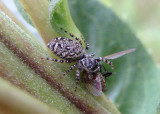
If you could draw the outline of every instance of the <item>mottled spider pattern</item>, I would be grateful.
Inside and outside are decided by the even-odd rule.
[[[108,59],[115,59],[125,54],[126,54],[136,50],[134,49],[132,49],[116,53],[108,56],[102,57],[94,58],[94,54],[89,54],[91,55],[86,54],[86,50],[90,49],[89,48],[89,45],[82,36],[82,39],[86,45],[85,50],[82,46],[82,41],[78,38],[64,30],[64,32],[71,36],[72,38],[72,39],[65,37],[59,37],[54,39],[48,43],[48,47],[54,54],[62,59],[63,60],[57,59],[46,58],[46,60],[49,60],[57,62],[66,63],[70,63],[75,62],[75,64],[73,65],[67,70],[66,71],[64,75],[65,75],[75,68],[77,68],[76,73],[76,87],[75,87],[76,89],[80,79],[80,73],[81,71],[83,75],[81,76],[82,80],[87,86],[86,86],[89,91],[95,96],[100,96],[102,89],[104,92],[106,87],[105,82],[105,77],[109,76],[113,73],[109,72],[108,73],[104,67],[100,62],[103,61],[110,65],[112,68],[113,70],[113,66],[112,62],[108,61]],[[102,68],[104,68],[106,72],[102,73]]]
[[[63,59],[71,61],[75,61],[84,55],[85,51],[85,49],[84,51],[80,43],[77,42],[68,38],[59,37],[57,38],[52,40],[48,45],[49,49],[51,49],[52,52],[57,56]]]

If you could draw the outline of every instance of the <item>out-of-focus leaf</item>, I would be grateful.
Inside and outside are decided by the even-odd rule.
[[[125,23],[124,23],[108,8],[104,6],[96,0],[69,0],[70,7],[72,16],[75,23],[80,30],[83,34],[91,46],[90,47],[90,52],[96,52],[96,56],[103,56],[114,53],[120,51],[132,48],[137,48],[136,52],[130,54],[113,61],[115,66],[115,70],[113,70],[113,77],[109,77],[107,80],[107,84],[108,90],[106,94],[108,96],[116,103],[120,110],[124,114],[151,114],[156,112],[156,108],[158,105],[160,93],[159,89],[160,85],[160,78],[159,73],[156,66],[153,61],[151,56],[149,55],[144,47]],[[105,65],[110,72],[111,70],[108,65]]]
[[[135,0],[123,0],[119,1],[115,0],[98,0],[103,4],[112,8],[119,17],[129,24],[129,25],[136,33],[138,37],[143,44],[146,48],[147,50],[152,56],[157,65],[160,66],[160,62],[159,53],[160,33],[159,31],[160,27],[160,22],[159,24],[160,17],[159,13],[160,9],[160,1],[156,0],[155,1]]]
[[[23,17],[30,25],[34,26],[32,22],[29,17],[20,4],[18,0],[14,0],[14,2],[18,10]]]
[[[141,38],[140,39],[141,41],[144,45],[148,51],[151,56],[152,56],[155,61],[157,65],[158,67],[159,65],[159,71],[160,69],[160,49],[159,51],[160,45],[159,47],[160,41],[160,37],[159,28],[154,28],[154,30],[153,30],[149,28],[149,30],[145,30],[138,33]]]
[[[58,110],[57,112],[52,106],[52,108],[36,99],[30,96],[28,93],[24,92],[23,92],[19,89],[10,84],[6,81],[0,78],[0,113],[13,114],[13,113],[16,114],[20,113],[27,114],[37,114],[35,113],[42,114],[49,114],[54,113],[59,114]]]
[[[34,26],[37,30],[46,44],[53,38],[57,37],[58,35],[55,31],[50,24],[48,17],[49,19],[48,7],[49,9],[49,2],[46,0],[33,0],[35,1],[31,0],[18,0],[21,5],[22,9],[23,7],[24,9],[34,25]]]
[[[34,37],[34,35],[30,33],[28,29],[23,25],[25,24],[22,24],[12,12],[12,11],[9,10],[1,0],[0,2],[0,10],[2,11],[7,15],[19,26],[27,33],[31,36]]]

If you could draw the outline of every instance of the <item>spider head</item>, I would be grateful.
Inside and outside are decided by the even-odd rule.
[[[101,71],[100,70],[100,62],[93,58],[94,57],[88,57],[90,56],[87,57],[86,55],[86,57],[78,61],[78,63],[79,69],[80,69],[89,73],[93,73]]]

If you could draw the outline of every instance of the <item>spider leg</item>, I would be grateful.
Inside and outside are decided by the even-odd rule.
[[[99,61],[103,61],[112,67],[113,70],[114,68],[113,63],[112,62],[108,60],[103,58],[104,57],[100,57],[95,60]]]
[[[76,72],[76,83],[75,92],[77,88],[77,86],[79,83],[80,77],[80,73],[79,68]]]
[[[81,45],[82,47],[82,42],[79,38],[68,32],[62,28],[60,29],[62,30],[73,38],[78,41]],[[89,45],[82,35],[81,36],[81,37],[84,42],[86,46],[85,50],[88,50],[89,49]]]
[[[102,87],[102,91],[106,91],[106,83],[105,78],[101,75],[100,75]]]
[[[90,53],[92,54],[86,56],[90,57],[94,57],[95,55],[95,53]]]
[[[60,29],[62,30],[73,38],[79,42],[82,47],[82,41],[77,37],[67,31],[62,28]]]
[[[64,77],[66,75],[78,65],[76,64],[73,65],[67,70],[66,71],[63,75]],[[62,76],[59,77],[62,78]]]
[[[113,63],[110,61],[108,61],[107,59],[103,62],[105,62],[112,67],[113,70],[114,68]]]
[[[103,75],[105,78],[111,76],[112,74],[112,72],[106,72],[104,73],[103,74]]]
[[[89,49],[89,45],[82,35],[81,36],[81,37],[83,40],[86,46],[85,50],[88,50]]]
[[[49,58],[42,58],[40,59],[47,60],[56,62],[65,63],[71,63],[73,61],[66,60],[62,60]]]
[[[112,72],[108,72],[104,66],[103,64],[102,66],[105,72],[103,74],[101,69],[101,72],[102,74],[105,78],[111,76],[112,74]]]
[[[105,67],[103,66],[105,65],[101,65],[105,71],[106,72],[107,71]]]

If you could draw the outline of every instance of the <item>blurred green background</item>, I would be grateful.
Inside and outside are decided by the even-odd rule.
[[[111,8],[123,21],[127,23],[136,34],[148,51],[153,57],[158,66],[159,69],[160,67],[160,27],[160,1],[158,0],[117,0],[99,0],[101,3]]]

